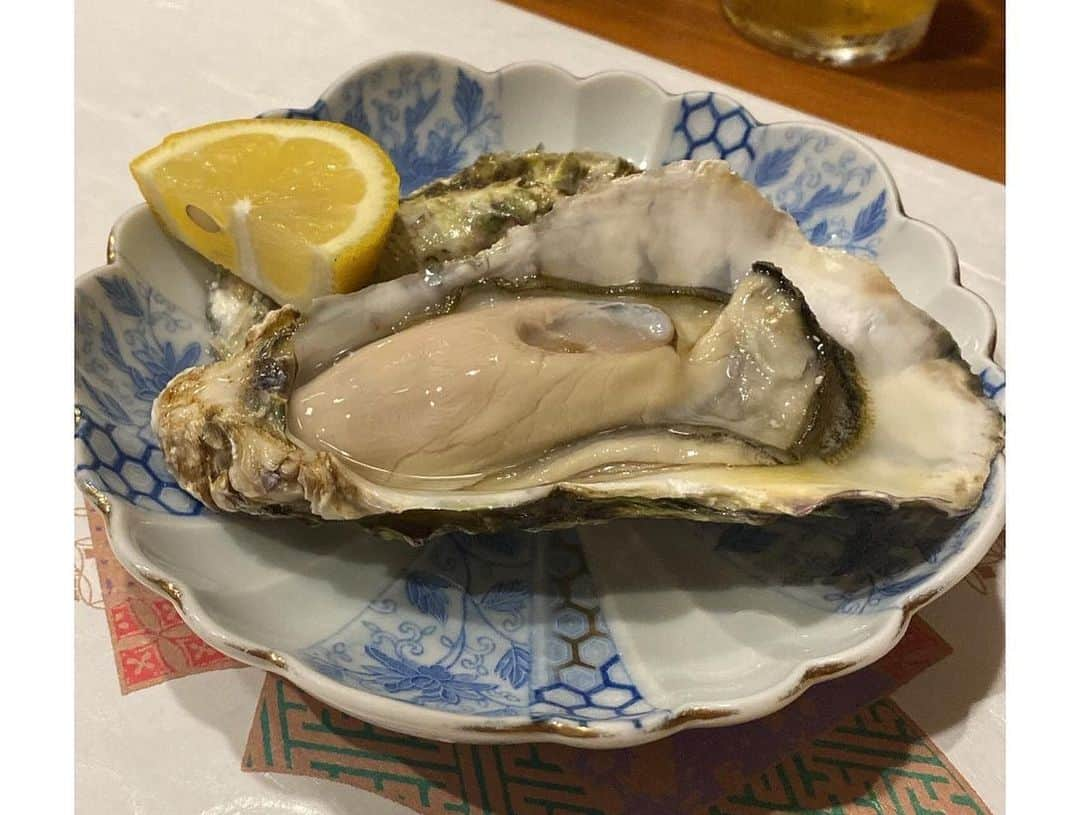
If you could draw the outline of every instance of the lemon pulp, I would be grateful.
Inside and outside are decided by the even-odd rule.
[[[170,135],[160,145],[135,158],[130,167],[143,196],[168,232],[213,262],[222,265],[279,302],[307,308],[314,297],[357,289],[370,279],[397,208],[400,181],[389,157],[373,140],[353,129],[337,123],[292,119],[254,119],[217,123]]]

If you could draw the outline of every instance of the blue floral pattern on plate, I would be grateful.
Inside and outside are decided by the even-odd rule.
[[[643,699],[630,677],[609,634],[579,544],[573,533],[517,534],[496,535],[448,535],[428,542],[415,562],[353,619],[328,637],[301,650],[302,657],[312,668],[346,685],[402,699],[418,705],[486,716],[530,715],[534,718],[557,717],[575,722],[621,718],[640,726],[643,718],[663,714]]]
[[[532,646],[527,625],[533,600],[531,575],[536,543],[521,537],[506,536],[470,538],[464,535],[450,535],[428,542],[417,561],[341,630],[301,652],[314,668],[348,685],[402,697],[413,703],[492,715],[518,712],[527,707],[532,661]]]
[[[352,126],[376,140],[390,155],[400,176],[402,193],[408,194],[428,182],[450,175],[467,166],[482,154],[501,147],[501,121],[497,105],[497,90],[487,77],[469,74],[459,66],[455,71],[432,60],[418,62],[405,60],[358,75],[309,108],[288,110],[271,114],[294,118],[336,121]]]

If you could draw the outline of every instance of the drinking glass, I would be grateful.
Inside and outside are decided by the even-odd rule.
[[[840,66],[870,64],[898,58],[914,49],[923,39],[938,0],[720,0],[723,10],[736,29],[747,38],[770,49],[792,57]]]

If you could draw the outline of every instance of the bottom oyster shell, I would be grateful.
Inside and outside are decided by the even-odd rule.
[[[753,522],[820,511],[845,500],[924,505],[957,515],[975,507],[1003,438],[1002,418],[982,394],[947,331],[901,297],[879,268],[864,260],[809,244],[793,222],[719,161],[670,165],[662,170],[610,181],[555,203],[550,213],[475,256],[317,303],[308,316],[286,307],[267,316],[237,358],[179,375],[155,402],[153,421],[167,460],[182,485],[216,508],[260,514],[352,519],[418,536],[440,529],[536,528],[628,517],[670,517]],[[440,350],[479,373],[485,363],[465,337],[480,324],[452,322],[478,290],[493,286],[517,299],[534,288],[578,292],[586,306],[562,303],[552,312],[513,311],[524,320],[483,331],[494,362],[514,343],[545,350],[535,383],[514,367],[497,374],[513,384],[491,401],[526,409],[502,427],[470,392],[442,396],[443,381],[415,379],[415,370],[441,371]],[[603,299],[638,303],[620,310],[601,351],[615,355],[600,369],[575,368],[574,386],[550,400],[543,422],[533,423],[528,413],[546,390],[544,368],[593,353],[588,332],[613,321]],[[656,314],[659,293],[732,299],[683,345]],[[683,373],[697,358],[717,364],[708,389],[690,389],[674,407],[663,399],[695,377]],[[654,350],[658,361],[616,383],[615,371]],[[757,261],[775,261],[791,281],[762,285],[771,272]],[[344,426],[352,403],[362,418],[357,428],[339,434],[330,418]],[[626,398],[631,408],[611,420],[606,401]],[[683,433],[689,426],[691,446],[650,434]],[[453,436],[455,423],[479,434]],[[618,436],[627,426],[649,438]],[[401,348],[400,367],[384,350]],[[660,384],[652,394],[641,382],[651,377]],[[456,407],[463,418],[440,425]],[[551,434],[565,424],[570,435]]]
[[[436,524],[477,531],[510,526],[533,528],[634,516],[695,517],[694,502],[612,499],[589,502],[561,493],[500,512],[461,511],[439,521],[427,510],[388,515],[356,481],[365,480],[390,488],[485,492],[547,487],[567,479],[602,482],[630,475],[655,475],[687,465],[764,466],[795,462],[807,455],[835,456],[856,439],[864,406],[850,356],[831,341],[778,269],[759,263],[727,302],[681,293],[597,293],[480,287],[459,298],[453,314],[401,333],[408,346],[385,342],[353,355],[297,388],[293,338],[302,318],[291,307],[274,311],[250,335],[244,349],[230,359],[178,375],[154,404],[153,422],[177,477],[211,507],[247,513],[357,519],[379,514],[371,523],[416,531]],[[444,388],[429,378],[447,382],[449,407],[427,412]],[[362,399],[338,398],[359,388],[365,391]],[[452,347],[440,346],[440,335],[456,337]],[[590,384],[604,380],[603,400]],[[557,396],[544,413],[543,403],[551,393]],[[716,517],[736,517],[724,509]]]

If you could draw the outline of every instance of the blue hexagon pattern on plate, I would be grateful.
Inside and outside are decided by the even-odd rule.
[[[181,515],[200,514],[202,505],[178,486],[166,465],[149,423],[152,401],[175,374],[205,360],[200,334],[176,306],[138,277],[121,273],[101,274],[76,292],[76,400],[77,478],[87,480],[97,488],[146,509]]]

